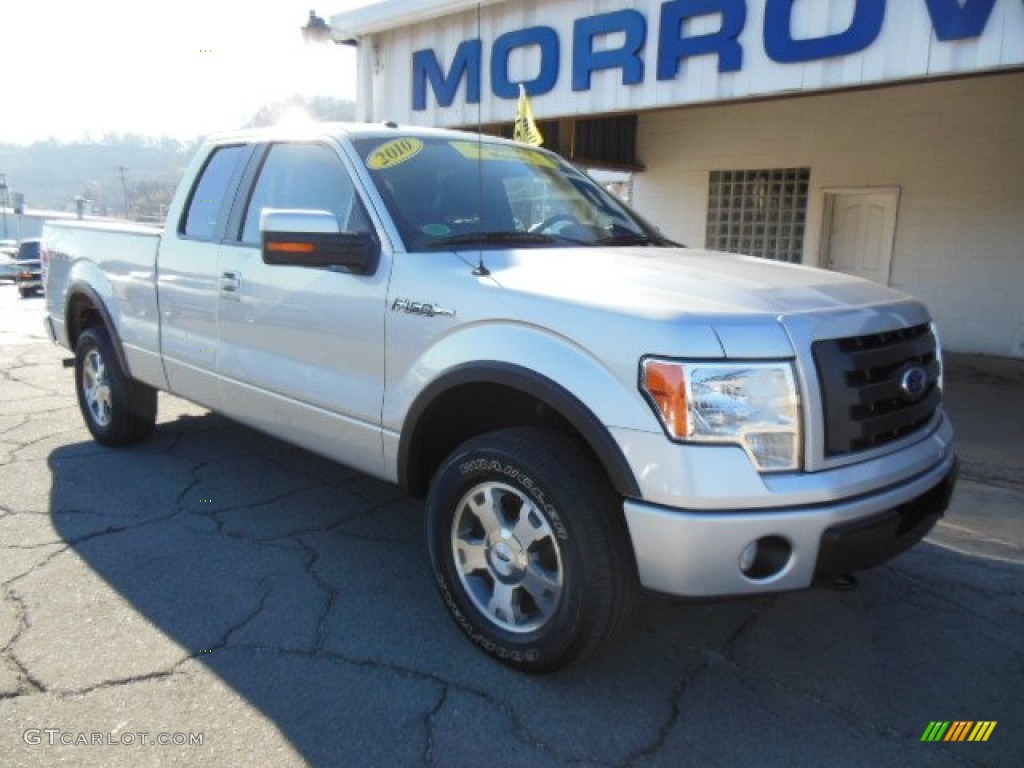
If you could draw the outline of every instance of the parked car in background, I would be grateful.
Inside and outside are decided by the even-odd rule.
[[[29,259],[16,262],[17,270],[15,280],[20,294],[22,298],[41,293],[43,289],[41,263],[40,259]]]
[[[19,261],[38,260],[41,258],[41,238],[25,238],[18,243],[16,259]]]
[[[0,239],[0,280],[7,280],[11,282],[15,281],[16,268],[15,264],[18,248],[17,241],[8,239]]]
[[[18,269],[17,262],[14,256],[0,250],[0,280],[5,280],[11,282],[15,282]]]
[[[28,259],[39,258],[40,247],[38,238],[31,238],[26,241],[28,244],[25,249],[25,255],[20,255],[20,247],[18,241],[11,239],[0,239],[0,280],[6,280],[13,283],[17,281],[17,275],[20,269],[17,261]]]
[[[22,298],[42,292],[43,288],[41,264],[41,238],[25,238],[18,245],[15,280]]]

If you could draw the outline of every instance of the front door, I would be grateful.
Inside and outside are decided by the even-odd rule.
[[[224,410],[228,415],[364,471],[380,475],[383,465],[380,419],[384,382],[384,324],[389,255],[383,254],[375,275],[356,275],[330,269],[264,264],[260,246],[260,215],[265,208],[331,211],[336,216],[341,231],[370,231],[371,225],[348,172],[334,147],[319,143],[280,143],[270,145],[255,183],[236,241],[221,246],[218,272],[222,283],[219,303],[217,361]]]
[[[899,190],[887,188],[826,192],[823,242],[825,246],[824,263],[828,268],[875,281],[884,285],[889,285],[899,194]]]

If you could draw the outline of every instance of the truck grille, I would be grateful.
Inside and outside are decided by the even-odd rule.
[[[814,342],[812,349],[825,407],[825,456],[832,457],[882,446],[912,433],[930,422],[941,402],[939,383],[941,364],[938,359],[936,340],[928,324],[910,328],[863,336]]]

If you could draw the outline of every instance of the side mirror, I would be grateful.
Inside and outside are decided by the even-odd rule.
[[[380,253],[379,243],[371,232],[341,232],[334,214],[320,210],[295,210],[265,209],[261,214],[262,257],[265,264],[337,269],[351,273],[365,275],[375,273]]]

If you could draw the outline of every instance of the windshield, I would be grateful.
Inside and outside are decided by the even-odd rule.
[[[430,137],[364,138],[353,141],[394,220],[409,251],[493,247],[597,246],[610,244],[669,245],[665,239],[593,181],[556,156],[524,146],[480,141],[470,134],[464,139]]]

